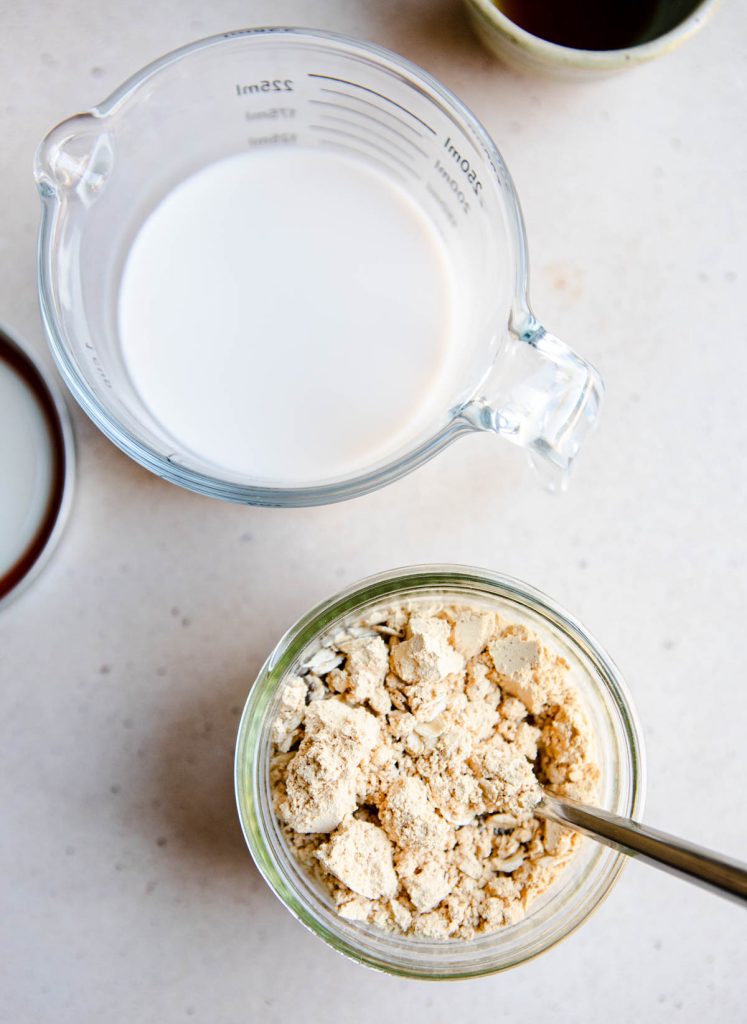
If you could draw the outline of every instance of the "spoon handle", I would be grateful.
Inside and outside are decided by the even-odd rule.
[[[589,807],[572,800],[545,793],[534,813],[590,836],[607,845],[741,903],[747,903],[747,865],[626,818],[615,815],[602,809]]]

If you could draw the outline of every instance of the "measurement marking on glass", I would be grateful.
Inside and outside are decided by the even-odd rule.
[[[291,119],[295,117],[297,112],[295,108],[289,107],[277,107],[256,111],[245,111],[244,117],[248,121],[267,119]]]
[[[342,129],[334,128],[330,126],[313,124],[309,126],[311,130],[331,133],[350,138],[359,143],[372,148],[382,153],[399,164],[411,173],[417,175],[411,165],[385,148],[367,138],[359,136],[352,132]]]
[[[319,90],[324,93],[339,96],[362,104],[394,120],[414,134],[419,138],[424,138],[423,133],[412,124],[400,117],[396,114],[389,110],[381,107],[377,104],[361,97],[348,92],[326,87],[323,87]]]
[[[441,164],[440,160],[436,160],[435,169],[449,187],[455,199],[462,209],[465,214],[469,213],[470,205],[465,194],[459,187],[458,181],[450,175],[449,171]]]
[[[401,110],[413,118],[434,135],[438,133],[426,122],[412,111],[383,94],[358,83],[331,76],[314,73],[308,73],[308,77],[322,79],[336,82],[354,87],[379,97],[389,103]]]
[[[477,171],[468,158],[461,153],[452,142],[450,136],[444,141],[444,147],[461,172],[466,178],[475,195],[479,197],[481,191],[483,186],[481,180],[477,178]]]
[[[414,155],[390,138],[372,130],[365,125],[361,125],[348,119],[331,114],[327,114],[322,112],[319,116],[326,121],[331,121],[353,129],[363,130],[369,134],[374,138],[391,147],[407,159],[411,159]],[[427,159],[429,154],[423,153]]]
[[[311,99],[310,104],[333,108],[373,122],[382,128],[395,134],[404,141],[425,157],[428,158],[429,154],[396,128],[380,120],[372,115],[336,102]],[[389,113],[383,110],[382,113]],[[325,115],[330,117],[333,115]]]
[[[368,161],[375,163],[400,180],[406,187],[409,183],[407,178],[403,175],[395,168],[391,167],[386,161],[378,159],[369,153],[349,144],[330,139],[320,139],[322,145],[354,153]],[[422,181],[421,177],[413,171],[413,174],[417,181]]]
[[[294,91],[293,79],[272,79],[245,85],[238,83],[235,85],[236,93],[239,97],[249,95],[271,92],[290,92]]]
[[[458,228],[456,219],[445,201],[436,191],[430,183],[426,187],[426,191],[431,195],[438,204],[448,221],[453,227]]]
[[[297,133],[285,132],[287,133],[275,133],[269,136],[248,137],[247,143],[250,147],[255,146],[295,143],[297,140]]]

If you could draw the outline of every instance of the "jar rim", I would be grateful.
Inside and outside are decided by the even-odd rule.
[[[484,569],[459,565],[441,564],[409,566],[368,577],[316,605],[284,634],[261,669],[246,701],[238,732],[235,760],[235,792],[242,831],[256,865],[275,895],[300,922],[342,954],[362,964],[396,975],[432,980],[479,977],[512,967],[538,956],[572,933],[602,902],[617,880],[626,860],[625,855],[593,843],[592,864],[580,882],[588,887],[580,903],[572,901],[580,886],[565,894],[565,872],[545,896],[564,897],[559,914],[548,917],[549,925],[540,939],[530,934],[510,956],[498,949],[502,937],[538,916],[535,907],[544,906],[544,895],[520,924],[474,940],[451,940],[433,943],[407,937],[395,938],[368,925],[357,935],[349,922],[320,908],[317,887],[294,859],[285,854],[274,832],[279,834],[269,791],[268,752],[268,721],[280,686],[301,655],[326,630],[361,607],[435,593],[483,595],[522,608],[568,640],[570,648],[580,653],[591,682],[597,683],[599,696],[611,701],[616,717],[611,726],[626,762],[618,766],[628,773],[614,811],[636,817],[642,812],[645,787],[645,758],[640,727],[627,687],[610,656],[574,617],[537,589],[513,577]],[[424,957],[421,963],[412,956],[416,951]]]

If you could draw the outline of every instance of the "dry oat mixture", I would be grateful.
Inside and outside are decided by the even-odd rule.
[[[568,677],[570,666],[526,626],[508,623],[492,611],[465,605],[419,605],[390,607],[371,614],[318,650],[284,686],[272,733],[271,781],[276,810],[286,838],[301,863],[328,891],[342,917],[368,922],[385,930],[434,939],[469,939],[521,920],[529,904],[552,884],[574,853],[580,837],[532,814],[540,795],[538,781],[555,792],[584,800],[593,799],[599,778],[588,721]]]

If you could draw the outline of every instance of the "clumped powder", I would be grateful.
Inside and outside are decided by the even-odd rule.
[[[390,931],[435,939],[469,939],[519,921],[533,900],[546,891],[573,856],[580,837],[533,814],[541,795],[540,783],[556,793],[591,802],[599,780],[590,728],[565,662],[525,625],[508,623],[490,609],[450,604],[381,608],[329,640],[284,685],[272,730],[271,782],[277,815],[292,852],[329,894],[341,916]]]

